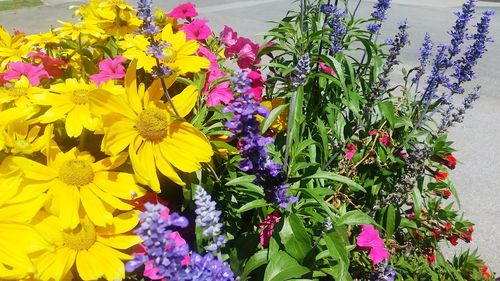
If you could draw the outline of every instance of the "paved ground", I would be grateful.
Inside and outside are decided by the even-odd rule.
[[[463,124],[452,130],[451,135],[457,149],[456,156],[461,161],[451,176],[459,192],[466,217],[476,223],[473,243],[466,246],[477,248],[492,269],[500,272],[500,212],[498,205],[500,201],[500,190],[498,186],[500,179],[500,162],[498,158],[500,151],[498,144],[500,137],[500,58],[497,51],[500,47],[500,3],[496,2],[479,2],[481,12],[487,7],[494,9],[497,13],[493,21],[492,34],[498,41],[489,46],[490,51],[481,62],[477,69],[479,79],[477,83],[483,86],[482,97]],[[412,45],[403,53],[403,59],[410,67],[417,64],[419,45],[426,31],[443,44],[449,41],[447,31],[454,20],[452,13],[463,2],[459,0],[393,0],[394,4],[388,20],[384,27],[385,34],[380,37],[387,38],[396,31],[396,23],[402,19],[407,18],[411,26]],[[226,24],[232,26],[241,34],[248,36],[264,31],[272,25],[265,21],[280,19],[295,2],[291,0],[193,0],[201,14],[209,20],[213,28],[218,31]],[[0,12],[0,24],[11,30],[15,27],[30,32],[38,32],[45,31],[53,25],[58,26],[54,19],[69,20],[71,13],[66,7],[82,1],[54,0],[44,0],[47,6],[13,11]],[[362,1],[359,16],[368,15],[371,11],[372,1]],[[154,1],[162,7],[171,8],[181,1]]]

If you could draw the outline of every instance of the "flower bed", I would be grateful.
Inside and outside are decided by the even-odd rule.
[[[475,224],[462,218],[457,193],[447,173],[458,163],[446,131],[460,121],[479,97],[479,86],[470,86],[476,66],[492,39],[488,36],[492,11],[486,11],[475,18],[475,0],[468,0],[457,14],[448,43],[436,43],[426,34],[420,49],[420,65],[397,72],[401,51],[409,42],[407,21],[400,22],[397,35],[380,43],[379,34],[390,7],[390,0],[377,0],[370,19],[360,19],[342,3],[326,1],[304,1],[264,35],[260,45],[227,26],[216,35],[191,2],[182,4],[167,13],[152,7],[152,1],[140,0],[134,8],[123,0],[96,0],[75,8],[76,23],[60,22],[61,26],[42,34],[10,33],[0,27],[0,183],[0,280],[64,280],[68,279],[113,280],[494,280],[494,275],[475,252],[466,250],[448,260],[440,253],[443,243],[471,242]]]

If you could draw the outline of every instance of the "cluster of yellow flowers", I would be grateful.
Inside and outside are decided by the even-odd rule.
[[[195,40],[186,40],[185,32],[178,30],[174,20],[163,18],[162,29],[158,39],[166,41],[164,62],[173,72],[162,84],[160,80],[139,81],[138,73],[150,72],[157,62],[147,51],[149,43],[145,37],[135,33],[141,24],[132,7],[123,0],[91,0],[89,4],[78,8],[75,14],[81,19],[75,23],[61,22],[62,26],[43,34],[27,35],[22,33],[10,34],[0,27],[0,73],[8,73],[12,62],[30,63],[46,70],[55,66],[61,72],[60,76],[49,75],[38,85],[33,85],[26,73],[4,82],[0,89],[0,242],[0,279],[71,280],[76,272],[83,280],[95,280],[102,278],[109,280],[124,279],[125,273],[123,261],[131,258],[129,249],[140,242],[139,237],[130,233],[138,222],[138,211],[132,201],[145,195],[148,188],[160,193],[159,172],[178,185],[183,186],[182,172],[190,173],[199,170],[202,163],[210,161],[213,152],[207,137],[185,119],[198,102],[200,89],[188,79],[209,66],[209,60],[196,55],[198,44]],[[96,84],[89,77],[97,72],[97,62],[120,55],[129,61],[124,79],[114,79]],[[57,58],[65,63],[56,66],[41,62],[33,53],[42,53],[48,58]],[[162,100],[165,90],[175,84],[172,101],[175,108]]]

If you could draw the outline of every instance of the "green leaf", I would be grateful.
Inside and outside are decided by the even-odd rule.
[[[386,238],[391,238],[395,231],[399,225],[401,219],[397,209],[392,205],[389,205],[382,210],[383,217],[382,218],[382,225],[385,229],[385,234]]]
[[[349,186],[353,191],[359,191],[366,192],[366,190],[360,185],[351,179],[347,177],[331,172],[324,171],[320,171],[315,174],[307,177],[305,178],[308,179],[327,179],[345,184]]]
[[[283,281],[290,280],[294,278],[299,278],[305,274],[309,273],[311,271],[305,267],[300,265],[296,260],[283,251],[279,251],[274,254],[270,257],[270,261],[266,269],[264,276],[264,281]]]
[[[354,225],[359,225],[364,224],[368,225],[372,224],[377,225],[377,223],[370,216],[365,213],[358,210],[355,210],[347,212],[338,219],[337,224]]]
[[[266,250],[262,250],[258,252],[257,252],[252,256],[250,257],[246,263],[243,271],[240,276],[241,280],[246,280],[247,276],[254,270],[265,264],[269,263],[268,262],[267,255],[268,257],[268,251]]]
[[[234,186],[239,185],[242,183],[251,183],[255,180],[255,176],[253,175],[245,175],[247,176],[242,176],[231,180],[226,183],[226,186]]]
[[[254,209],[267,206],[268,205],[270,205],[263,199],[256,199],[244,205],[240,208],[239,208],[237,212],[240,213],[241,213]]]
[[[271,111],[266,119],[264,121],[261,130],[262,133],[265,133],[273,123],[276,119],[288,106],[288,104],[283,104],[278,106]]]
[[[298,216],[294,214],[286,217],[283,227],[279,233],[281,240],[285,247],[286,252],[296,259],[297,261],[301,262],[311,250],[311,241],[307,232],[302,222]]]
[[[394,106],[392,102],[393,101],[386,100],[388,101],[380,102],[378,105],[380,110],[382,114],[390,124],[391,128],[393,128],[395,127],[395,123]]]

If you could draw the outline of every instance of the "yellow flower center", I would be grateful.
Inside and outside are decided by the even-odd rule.
[[[156,108],[149,108],[142,111],[139,115],[138,120],[136,124],[136,128],[141,136],[147,140],[152,141],[160,141],[166,136],[168,127],[169,117],[167,112],[163,110]]]
[[[86,104],[88,101],[88,90],[80,89],[78,90],[74,90],[73,93],[73,101],[77,104]]]
[[[81,220],[79,225],[75,229],[71,230],[66,230],[62,232],[62,238],[64,246],[76,250],[86,250],[90,248],[94,244],[96,240],[96,233],[94,225],[86,218]]]
[[[94,173],[92,167],[86,161],[77,159],[68,160],[62,164],[59,170],[59,176],[60,180],[69,185],[83,186],[91,182],[94,178]]]
[[[31,143],[26,140],[22,139],[17,139],[19,140],[16,140],[14,145],[15,149],[19,151],[25,153],[23,152],[27,151],[31,149]]]
[[[174,62],[176,58],[177,54],[177,52],[171,47],[165,47],[163,50],[163,54],[165,58],[164,60],[167,62]]]

